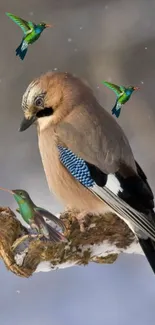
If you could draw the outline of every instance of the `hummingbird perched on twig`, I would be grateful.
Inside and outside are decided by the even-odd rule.
[[[24,36],[21,43],[17,49],[16,50],[16,56],[18,56],[18,54],[22,61],[23,60],[26,54],[28,49],[28,45],[34,43],[40,36],[44,29],[48,27],[52,27],[52,25],[47,24],[43,22],[36,24],[30,21],[25,21],[25,20],[10,13],[6,12],[6,15],[10,18],[21,28],[24,33]]]
[[[61,232],[64,232],[66,228],[65,227],[64,223],[58,218],[48,211],[42,208],[36,206],[32,200],[31,199],[28,193],[24,190],[19,189],[15,190],[11,190],[5,189],[0,187],[0,190],[3,190],[8,192],[12,194],[18,204],[19,208],[17,210],[21,215],[23,219],[31,228],[36,230],[41,234],[47,239],[53,242],[58,242],[67,240],[63,234]],[[23,241],[21,237],[18,242],[18,244]],[[46,222],[45,217],[51,224],[51,225]],[[54,228],[59,227],[60,233],[59,231]],[[25,237],[29,237],[29,234],[28,236],[23,236],[25,240]]]
[[[131,96],[134,91],[139,89],[139,87],[129,86],[130,87],[119,86],[106,81],[102,81],[103,84],[114,91],[117,97],[115,105],[112,110],[112,114],[116,116],[118,118],[120,115],[121,109],[123,104],[124,104],[129,100]]]

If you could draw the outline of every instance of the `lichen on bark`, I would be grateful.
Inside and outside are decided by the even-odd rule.
[[[80,230],[79,225],[75,218],[77,211],[69,211],[62,213],[60,217],[64,222],[66,226],[66,235],[68,242],[62,242],[54,244],[49,241],[44,242],[37,237],[29,241],[25,251],[24,248],[24,257],[21,265],[17,265],[16,258],[17,252],[12,250],[12,246],[18,238],[28,233],[28,230],[20,224],[15,215],[9,208],[1,207],[0,210],[0,255],[4,262],[7,268],[18,276],[27,277],[31,276],[35,271],[38,265],[42,262],[51,262],[51,268],[61,268],[61,265],[67,264],[71,266],[74,265],[85,265],[90,262],[94,262],[102,264],[105,263],[107,264],[112,263],[117,259],[119,253],[129,246],[135,239],[134,235],[125,223],[115,215],[111,214],[96,216],[87,216],[85,224],[85,230],[82,234]],[[108,249],[106,254],[107,243],[111,248],[111,250]]]

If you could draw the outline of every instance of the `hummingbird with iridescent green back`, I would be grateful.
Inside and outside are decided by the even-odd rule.
[[[21,28],[24,34],[24,36],[21,43],[17,49],[16,50],[16,56],[20,55],[19,56],[21,60],[23,60],[26,54],[28,49],[28,45],[33,43],[37,40],[38,40],[40,36],[44,29],[48,27],[52,27],[52,25],[47,24],[43,22],[36,24],[30,21],[25,21],[25,20],[10,13],[6,12],[6,15]]]
[[[18,189],[14,190],[10,190],[6,189],[0,187],[0,190],[3,190],[8,192],[12,194],[14,197],[17,203],[19,208],[17,210],[21,215],[24,221],[33,229],[37,230],[38,233],[41,234],[47,239],[53,242],[55,242],[66,241],[66,240],[65,236],[60,232],[64,232],[66,228],[65,227],[64,223],[50,212],[46,210],[35,205],[28,193],[24,190]],[[46,222],[45,219],[48,220],[49,223]],[[59,226],[59,231],[55,229],[58,228]]]
[[[120,116],[122,105],[126,103],[130,98],[132,94],[134,91],[139,89],[139,87],[129,86],[130,87],[119,86],[106,81],[102,81],[103,84],[114,91],[117,97],[115,105],[112,110],[112,114],[114,115],[118,118]]]

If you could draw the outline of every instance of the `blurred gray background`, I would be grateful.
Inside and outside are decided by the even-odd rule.
[[[29,0],[25,1],[15,0],[0,0],[0,38],[1,42],[0,57],[0,141],[1,145],[0,156],[0,186],[11,188],[22,188],[27,190],[37,204],[48,208],[54,212],[59,212],[64,208],[49,194],[37,146],[37,139],[35,127],[31,127],[27,132],[19,133],[18,128],[22,117],[21,104],[21,98],[29,82],[35,77],[49,70],[57,70],[68,71],[88,80],[101,104],[110,112],[115,100],[115,95],[101,84],[101,80],[108,80],[118,84],[140,86],[141,90],[135,93],[123,109],[119,122],[124,129],[130,140],[135,156],[148,176],[151,185],[155,194],[155,152],[154,148],[155,134],[154,84],[155,74],[155,0],[135,0]],[[92,264],[86,267],[79,267],[47,273],[39,273],[28,279],[21,279],[7,271],[2,262],[0,262],[0,325],[40,325],[45,324],[60,325],[127,325],[131,324],[142,325],[155,325],[155,278],[145,258],[140,256],[132,256],[122,255],[115,264],[108,266]],[[35,22],[44,21],[48,23],[53,23],[55,27],[44,32],[38,42],[31,46],[23,63],[15,54],[15,50],[22,38],[22,31],[5,15],[6,11]],[[0,192],[0,205],[7,205],[14,209],[16,205],[9,194]]]

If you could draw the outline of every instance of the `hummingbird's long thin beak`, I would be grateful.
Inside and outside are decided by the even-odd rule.
[[[47,28],[51,28],[55,25],[47,24],[46,24],[45,27]]]
[[[141,88],[137,87],[134,87],[134,90],[139,90]]]
[[[13,195],[16,194],[11,190],[0,187],[0,191],[1,190],[5,191]]]

